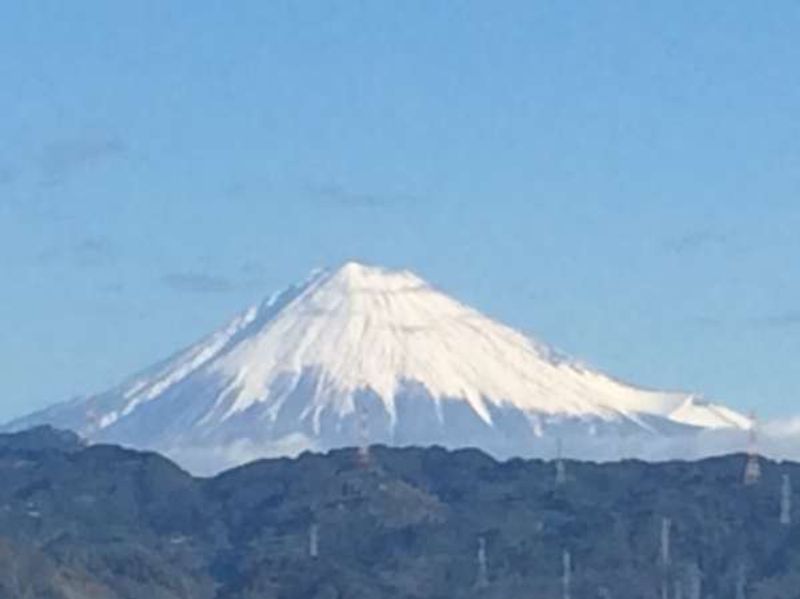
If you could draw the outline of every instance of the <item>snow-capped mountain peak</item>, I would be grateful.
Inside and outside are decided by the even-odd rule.
[[[103,394],[57,406],[22,421],[70,425],[87,436],[176,452],[188,447],[247,445],[257,454],[284,453],[304,448],[324,448],[355,443],[364,433],[374,441],[402,444],[478,445],[496,453],[521,454],[520,444],[531,443],[555,427],[582,430],[588,435],[620,430],[653,433],[721,427],[747,428],[749,420],[731,410],[704,402],[688,394],[649,391],[626,385],[568,359],[557,358],[548,347],[452,299],[409,271],[396,271],[349,262],[337,269],[314,272],[309,279],[242,313],[225,326],[184,351]]]

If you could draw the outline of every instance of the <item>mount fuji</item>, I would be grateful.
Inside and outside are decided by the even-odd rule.
[[[288,455],[367,443],[477,447],[499,457],[554,455],[556,438],[571,457],[610,458],[624,454],[652,458],[704,453],[697,440],[714,431],[738,434],[752,426],[748,417],[690,394],[647,390],[628,385],[562,356],[541,343],[495,321],[445,295],[409,271],[394,271],[350,262],[337,269],[316,272],[301,285],[294,286],[249,309],[197,343],[103,393],[62,403],[10,423],[11,430],[45,423],[73,430],[92,442],[108,442],[161,451],[196,472],[210,472],[257,457]]]

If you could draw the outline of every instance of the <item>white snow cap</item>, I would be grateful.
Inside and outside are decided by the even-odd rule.
[[[381,437],[385,442],[440,443],[449,446],[478,446],[503,455],[527,454],[532,439],[546,435],[549,427],[578,421],[589,436],[636,430],[649,434],[671,434],[671,430],[746,429],[750,420],[726,407],[710,404],[691,394],[647,390],[628,385],[559,355],[543,344],[456,301],[407,270],[392,270],[349,262],[335,270],[315,271],[309,279],[242,313],[224,327],[185,350],[104,393],[54,407],[18,421],[15,426],[48,423],[75,429],[89,437],[175,453],[209,445],[254,449],[248,455],[284,453],[287,447],[324,449],[353,443],[352,423],[359,397],[369,396],[385,417]]]
[[[693,397],[678,393],[652,392],[628,386],[566,360],[557,360],[547,347],[493,320],[439,292],[409,270],[396,271],[350,262],[333,271],[323,271],[312,277],[303,290],[257,330],[208,366],[231,383],[225,395],[226,417],[264,401],[277,411],[281,400],[269,394],[278,377],[291,373],[296,377],[309,370],[319,373],[320,380],[307,408],[314,411],[330,406],[343,415],[353,410],[352,395],[359,390],[371,390],[381,398],[390,414],[395,415],[394,398],[400,383],[412,381],[423,386],[434,400],[464,399],[487,424],[492,420],[487,404],[508,405],[531,412],[612,419],[622,414],[649,413],[674,417],[678,421],[709,427],[740,425],[745,420],[724,412],[691,409],[695,404]]]

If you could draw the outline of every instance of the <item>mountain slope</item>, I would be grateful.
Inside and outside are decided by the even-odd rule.
[[[293,287],[248,310],[200,342],[105,393],[56,406],[14,423],[17,428],[42,423],[71,428],[89,438],[161,450],[187,463],[215,451],[232,463],[260,455],[292,454],[305,449],[327,449],[368,441],[402,445],[436,443],[448,446],[479,446],[497,455],[528,455],[536,452],[536,440],[545,435],[602,437],[637,434],[674,435],[704,429],[748,428],[748,419],[721,406],[709,405],[691,395],[643,390],[625,384],[557,355],[546,346],[496,322],[434,289],[414,274],[349,263],[334,271],[317,272],[301,286]]]

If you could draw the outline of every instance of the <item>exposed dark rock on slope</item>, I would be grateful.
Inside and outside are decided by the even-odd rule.
[[[781,485],[784,473],[800,481],[800,466],[763,461],[763,479],[753,487],[741,484],[745,457],[737,455],[691,463],[566,463],[566,482],[556,487],[554,463],[516,460],[501,464],[475,450],[373,448],[370,467],[361,468],[353,450],[252,463],[209,479],[194,478],[157,454],[130,451],[111,446],[83,447],[76,438],[44,428],[14,436],[0,436],[0,594],[3,599],[204,599],[531,598],[547,599],[561,596],[563,551],[571,552],[571,589],[573,598],[657,598],[666,583],[670,596],[692,597],[692,585],[701,584],[700,597],[735,597],[738,584],[751,599],[800,597],[800,527],[780,524]],[[670,565],[660,564],[662,518],[670,518]],[[479,538],[485,539],[487,585],[481,585],[477,558]],[[319,558],[309,556],[311,530],[317,530]]]

